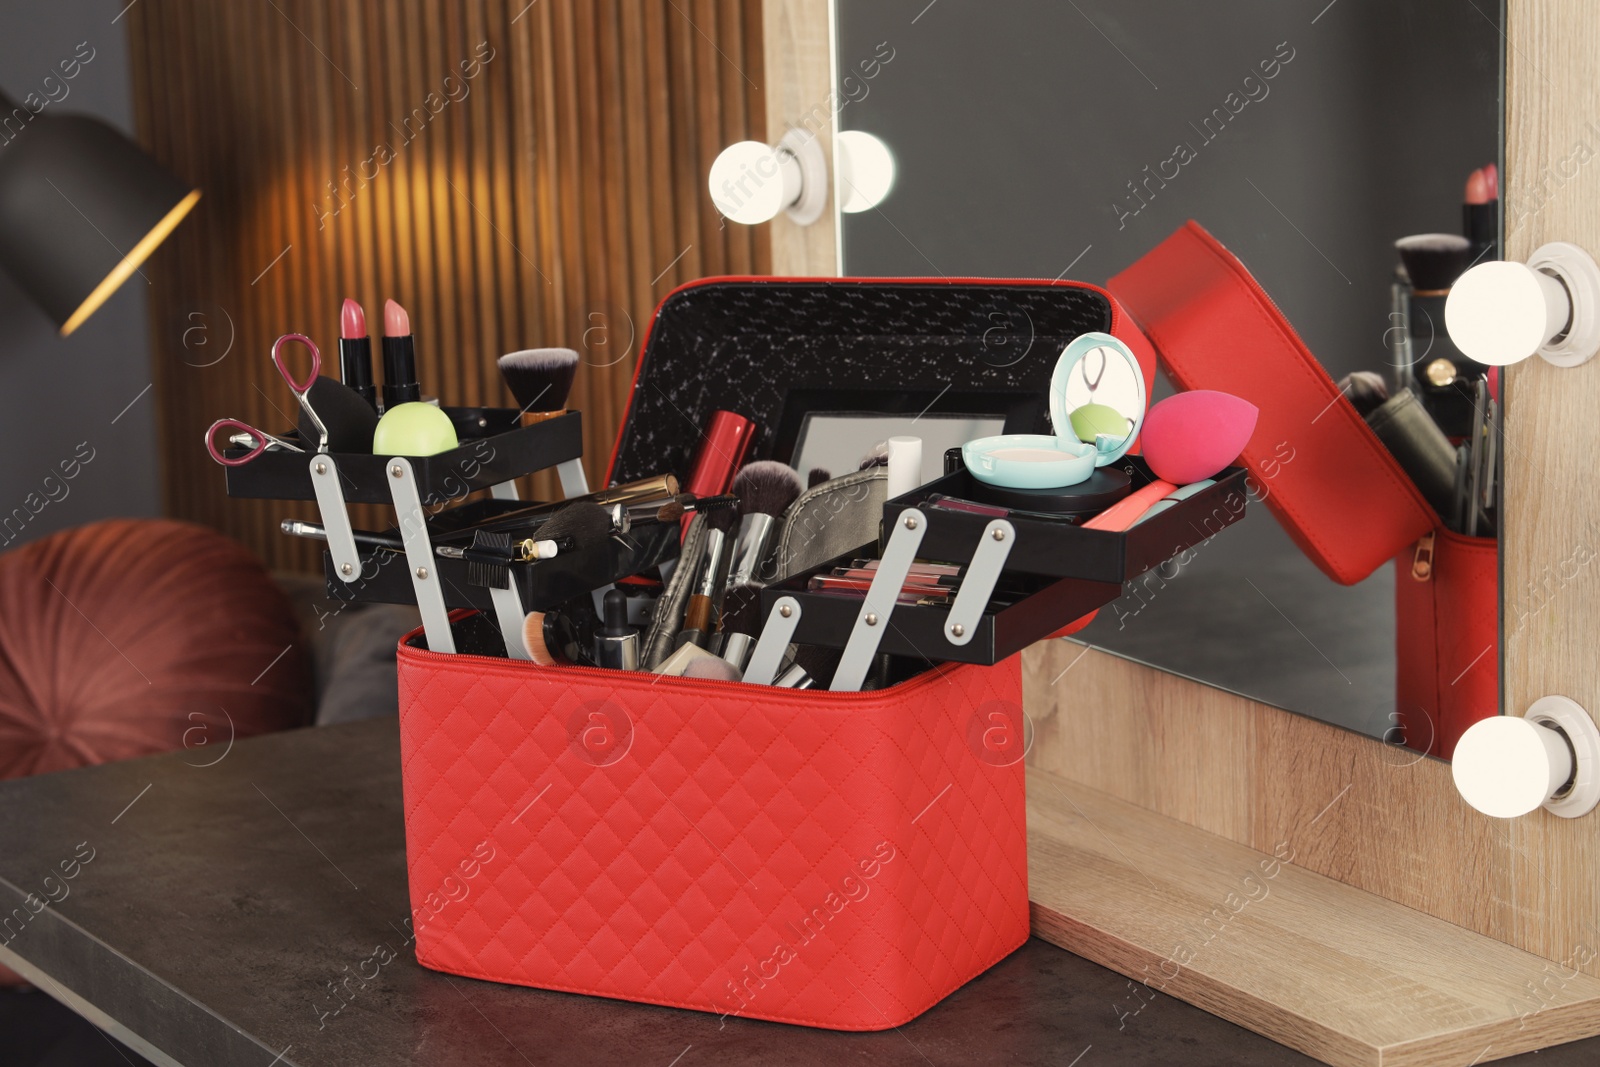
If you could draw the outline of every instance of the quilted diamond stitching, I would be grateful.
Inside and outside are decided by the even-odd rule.
[[[445,657],[401,648],[402,749],[411,894],[418,908],[480,841],[491,841],[498,857],[469,882],[467,899],[449,903],[418,929],[417,957],[428,966],[475,977],[842,1029],[881,1029],[914,1016],[1019,945],[1028,934],[1021,766],[997,768],[978,760],[967,746],[967,717],[990,700],[1021,701],[1017,664],[947,670],[916,683],[857,698],[664,682],[463,656]],[[633,747],[616,763],[599,767],[577,754],[567,725],[573,711],[599,700],[626,707],[633,726]],[[896,852],[870,880],[856,867],[883,840]],[[774,949],[781,942],[793,955],[773,971]]]

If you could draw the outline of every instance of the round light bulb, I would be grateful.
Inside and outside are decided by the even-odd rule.
[[[1528,814],[1547,802],[1573,775],[1573,756],[1566,740],[1554,729],[1522,717],[1496,715],[1473,724],[1459,739],[1452,757],[1452,775],[1462,798],[1476,810],[1496,818],[1512,818]]]
[[[841,189],[840,210],[845,213],[859,213],[875,207],[884,200],[892,188],[896,174],[896,165],[892,154],[886,144],[876,136],[862,131],[848,130],[836,134],[836,150]]]
[[[729,220],[750,226],[767,222],[797,202],[802,186],[801,169],[790,151],[752,140],[739,142],[727,147],[717,156],[710,169],[708,187],[714,206]]]
[[[1453,343],[1463,354],[1480,363],[1493,366],[1506,366],[1526,359],[1567,328],[1572,308],[1565,287],[1556,278],[1523,264],[1506,260],[1480,264],[1465,273],[1452,285],[1445,309],[1446,328]]]

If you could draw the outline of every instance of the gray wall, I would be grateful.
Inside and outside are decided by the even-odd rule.
[[[1499,5],[1450,0],[1229,0],[1225,3],[1129,0],[840,0],[839,65],[845,99],[840,126],[874,132],[890,145],[900,168],[896,187],[878,211],[844,217],[844,264],[848,274],[1069,278],[1101,284],[1193,217],[1248,264],[1335,380],[1355,368],[1386,370],[1394,238],[1410,233],[1460,230],[1462,188],[1469,172],[1499,156]],[[1374,735],[1390,726],[1394,688],[1393,578],[1389,567],[1352,589],[1331,583],[1300,554],[1261,505],[1169,580],[1155,580],[1084,631],[1087,640],[1155,665]],[[1152,181],[1143,206],[1127,189],[1172,155],[1181,141],[1195,153],[1164,186]],[[1250,100],[1213,136],[1196,128],[1235,91]],[[1293,58],[1263,83],[1258,65],[1292,49]]]
[[[154,516],[160,509],[153,399],[151,377],[146,305],[147,280],[137,273],[70,337],[60,338],[53,323],[4,274],[0,273],[0,508],[0,519],[13,516],[0,534],[0,549],[13,547],[49,532],[110,516]],[[43,116],[75,110],[95,115],[132,134],[133,124],[126,19],[113,23],[124,4],[108,0],[0,0],[0,88],[17,101],[31,92],[58,97],[44,107]],[[59,61],[71,58],[83,41],[95,52],[72,81],[60,81]],[[25,525],[13,512],[20,507],[29,518]],[[63,478],[62,463],[77,477]]]

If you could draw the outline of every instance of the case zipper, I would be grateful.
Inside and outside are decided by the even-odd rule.
[[[1414,580],[1425,582],[1430,580],[1433,572],[1435,537],[1435,531],[1430,531],[1417,542],[1414,554],[1411,576]]]

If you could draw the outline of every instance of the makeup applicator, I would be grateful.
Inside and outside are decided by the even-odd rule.
[[[1212,390],[1195,390],[1173,395],[1151,407],[1144,420],[1141,437],[1144,460],[1158,478],[1084,523],[1083,528],[1123,532],[1139,520],[1149,508],[1182,486],[1213,478],[1236,459],[1252,435],[1260,412],[1256,406],[1236,396]]]
[[[695,592],[688,598],[683,627],[679,634],[678,643],[691,643],[704,647],[716,621],[716,610],[725,590],[730,558],[728,534],[738,517],[738,509],[724,508],[707,512],[707,533],[705,548],[695,580]]]
[[[579,353],[569,348],[539,348],[512,352],[498,358],[497,364],[504,380],[521,408],[524,424],[542,421],[567,413],[565,408],[579,360]]]
[[[760,565],[767,555],[778,519],[800,495],[803,489],[799,475],[786,464],[768,460],[748,464],[734,479],[731,492],[739,498],[742,513],[726,584],[730,587],[747,584],[753,580]]]
[[[378,414],[358,392],[347,385],[331,378],[319,376],[308,390],[306,399],[326,427],[328,434],[328,450],[332,453],[369,453],[373,452],[374,436],[379,420]],[[302,441],[311,441],[314,446],[320,435],[303,408],[299,414],[297,424]]]

